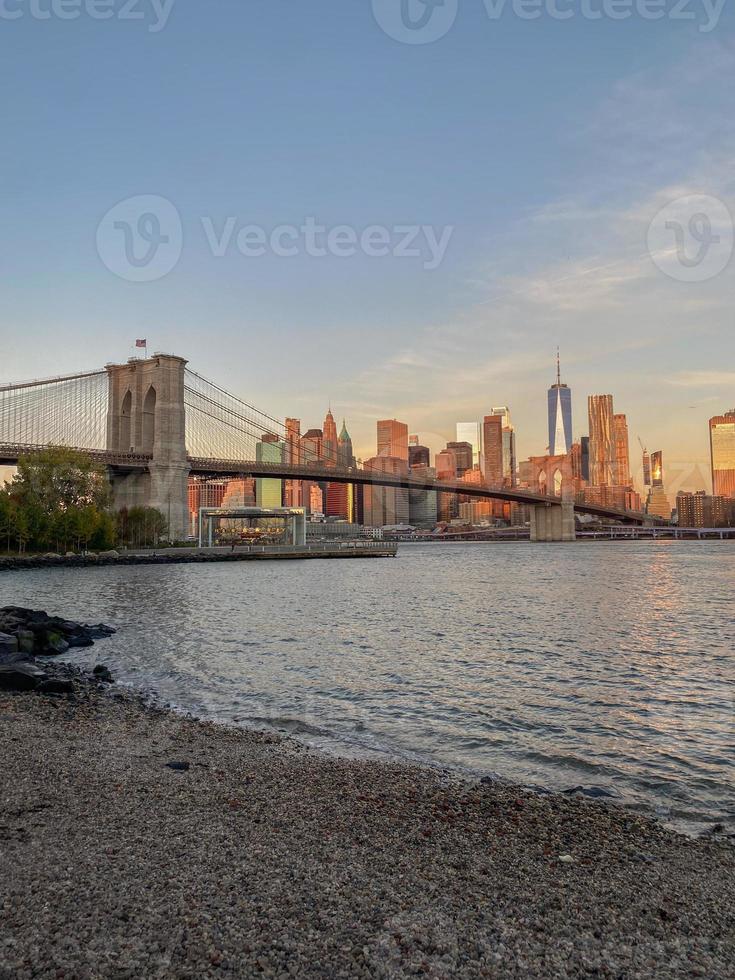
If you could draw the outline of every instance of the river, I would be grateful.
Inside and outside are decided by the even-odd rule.
[[[69,658],[81,663],[108,662],[122,683],[147,689],[177,707],[230,724],[275,727],[329,751],[403,759],[499,777],[546,789],[600,791],[685,830],[699,830],[719,820],[735,831],[735,547],[729,542],[678,542],[664,541],[532,546],[526,542],[401,545],[397,559],[292,561],[11,572],[0,575],[0,604],[23,604],[75,619],[114,624],[117,635]]]

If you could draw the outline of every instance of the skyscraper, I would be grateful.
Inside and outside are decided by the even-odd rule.
[[[256,506],[265,508],[282,507],[282,481],[278,479],[257,477],[256,482]],[[265,434],[260,442],[256,443],[256,461],[267,463],[277,463],[282,462],[285,449],[285,442],[279,441],[277,435]]]
[[[447,449],[454,451],[456,458],[456,475],[461,478],[465,472],[473,467],[473,448],[472,444],[466,441],[453,441],[447,443]]]
[[[589,483],[590,477],[590,441],[589,436],[582,436],[580,439],[581,463],[580,467],[581,471],[581,478]]]
[[[351,438],[346,428],[346,423],[343,418],[343,425],[338,437],[338,464],[342,467],[350,467],[355,464],[355,460],[353,452],[353,446]]]
[[[505,406],[491,408],[491,415],[500,415],[502,419],[502,479],[505,486],[514,486],[516,481],[516,461],[515,432],[511,420],[510,409]]]
[[[549,455],[565,455],[571,450],[572,442],[572,420],[571,391],[567,385],[562,383],[560,379],[560,358],[557,350],[557,381],[549,388],[547,392]]]
[[[627,486],[631,485],[629,450],[629,441],[626,414],[614,414],[613,419],[614,457],[615,463],[613,475],[615,486]]]
[[[735,497],[735,408],[723,415],[711,418],[709,422],[713,494],[730,497]]]
[[[295,418],[286,418],[285,423],[286,432],[284,454],[284,462],[291,464],[297,464],[301,461],[300,446],[300,420]],[[297,507],[302,505],[303,498],[301,481],[295,480],[286,480],[284,484],[284,500],[286,506]]]
[[[338,436],[335,421],[330,407],[325,418],[323,428],[322,452],[326,464],[334,466],[337,462],[338,440]]]
[[[646,448],[642,448],[642,455],[643,481],[645,486],[651,486],[651,458]]]
[[[605,395],[592,395],[588,397],[589,449],[590,482],[591,486],[614,486],[614,434],[613,411],[613,395]]]
[[[430,467],[430,451],[428,447],[421,445],[417,441],[409,446],[409,466],[413,468],[414,466],[426,467]]]
[[[379,420],[377,424],[377,455],[395,458],[408,462],[408,426],[404,423],[393,420]]]
[[[646,506],[647,513],[661,518],[665,520],[671,520],[671,506],[664,488],[664,474],[661,450],[651,454],[651,469],[652,483],[648,495]]]
[[[378,527],[386,525],[403,524],[407,523],[409,518],[409,490],[405,489],[368,484],[363,487],[364,503],[364,523],[368,526]],[[365,461],[364,468],[396,475],[406,475],[408,471],[408,463],[396,457],[386,456],[378,456]]]
[[[355,511],[355,488],[353,484],[329,482],[327,485],[326,494],[325,512],[327,517],[336,517],[346,520],[353,520]],[[353,466],[355,462],[353,454],[352,441],[343,418],[343,425],[338,437],[337,446],[337,465],[346,468]]]
[[[502,487],[504,475],[503,462],[503,430],[504,414],[494,414],[485,416],[483,420],[483,448],[482,455],[484,480],[489,487]]]
[[[456,442],[467,442],[472,445],[473,455],[473,465],[479,465],[480,459],[480,425],[476,422],[456,422]]]

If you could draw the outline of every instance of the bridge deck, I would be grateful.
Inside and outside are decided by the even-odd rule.
[[[552,506],[560,504],[560,498],[515,488],[496,488],[456,481],[441,481],[360,468],[331,467],[316,463],[287,464],[241,460],[188,457],[192,474],[205,476],[254,477],[270,477],[276,479],[359,484],[420,491],[445,492],[478,499],[493,499],[531,506],[541,504]],[[101,464],[119,471],[138,471],[146,469],[152,457],[148,454],[131,454],[84,448],[79,450],[87,454]],[[572,503],[576,512],[637,524],[650,519],[643,513],[576,502]],[[0,444],[0,464],[14,465],[19,457],[41,451],[47,447],[30,445]]]

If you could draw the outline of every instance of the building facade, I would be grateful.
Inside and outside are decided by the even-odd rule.
[[[709,425],[713,494],[728,497],[735,497],[735,409],[723,415],[710,418]]]
[[[593,395],[588,397],[589,452],[590,486],[610,486],[615,485],[614,471],[615,465],[614,442],[613,399],[611,394]]]
[[[377,455],[389,457],[402,460],[408,463],[408,428],[407,424],[394,420],[381,420],[377,422]]]

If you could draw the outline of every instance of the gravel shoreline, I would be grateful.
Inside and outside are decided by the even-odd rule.
[[[615,806],[553,795],[542,796],[508,785],[464,782],[427,769],[380,762],[333,759],[280,736],[227,728],[148,706],[140,698],[67,669],[74,678],[74,694],[0,693],[0,978],[301,977],[676,978],[680,977],[735,978],[735,846],[720,839],[692,840]]]

